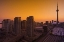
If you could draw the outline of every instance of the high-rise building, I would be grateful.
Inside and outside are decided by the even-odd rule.
[[[34,35],[34,17],[33,16],[29,16],[28,18],[27,16],[27,29],[26,27],[27,31],[27,36],[29,37],[33,37]]]
[[[12,31],[12,21],[9,19],[4,19],[2,22],[2,28],[5,30],[6,34],[13,32]]]
[[[21,17],[15,17],[14,20],[14,27],[13,32],[14,30],[15,35],[21,35]]]

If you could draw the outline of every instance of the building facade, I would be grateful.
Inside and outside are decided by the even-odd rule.
[[[13,32],[14,30],[15,35],[21,35],[21,17],[15,17],[14,20],[14,27]]]
[[[12,25],[12,20],[8,19],[4,19],[2,22],[2,28],[5,30],[6,34],[11,33],[12,33],[12,27],[13,23]]]
[[[34,35],[34,17],[33,16],[29,16],[28,18],[27,16],[27,30],[26,28],[27,32],[27,36],[29,37],[33,37]]]

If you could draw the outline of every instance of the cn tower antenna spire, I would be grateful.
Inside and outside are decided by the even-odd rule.
[[[58,20],[58,10],[59,12],[58,6],[58,2],[57,5],[57,11],[56,9],[57,13],[57,26],[59,21]]]

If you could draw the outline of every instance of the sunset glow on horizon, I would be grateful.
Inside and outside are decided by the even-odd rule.
[[[21,20],[27,20],[25,19],[29,16],[34,16],[34,20],[37,22],[39,22],[44,21],[42,22],[47,21],[55,20],[56,22],[56,16],[57,12],[56,11],[57,7],[57,3],[58,1],[59,13],[59,21],[62,22],[64,21],[64,11],[63,13],[64,9],[64,5],[63,7],[64,3],[64,1],[62,0],[57,1],[59,0],[23,0],[25,1],[21,0],[22,1],[17,1],[13,0],[15,1],[0,1],[0,21],[4,19],[12,19],[13,21],[14,17],[21,17]]]

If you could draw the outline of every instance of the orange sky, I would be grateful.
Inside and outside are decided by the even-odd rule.
[[[47,20],[49,21],[54,20],[56,20],[56,15],[57,3],[58,1],[59,9],[59,21],[64,21],[64,11],[63,13],[64,9],[64,1],[62,0],[23,0],[19,1],[16,0],[12,1],[0,1],[0,21],[4,19],[12,19],[13,21],[14,17],[19,16],[20,16],[23,21],[24,19],[25,21],[26,17],[30,16],[34,16],[34,20],[38,22],[39,20],[39,22],[43,21],[43,22]]]

